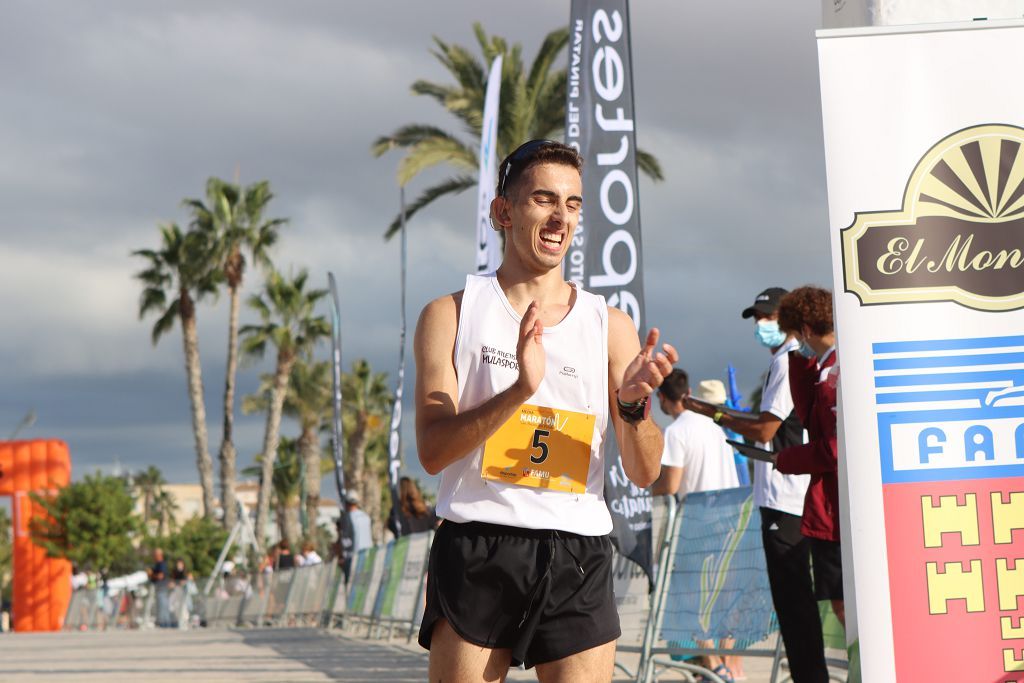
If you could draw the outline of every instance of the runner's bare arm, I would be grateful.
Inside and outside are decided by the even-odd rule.
[[[543,328],[538,318],[536,305],[532,304],[524,316],[517,346],[520,374],[517,381],[482,404],[462,413],[458,412],[458,383],[454,363],[454,349],[462,292],[436,299],[426,306],[420,316],[414,339],[414,350],[417,376],[415,394],[417,446],[421,463],[428,474],[437,474],[447,466],[465,456],[479,446],[501,426],[537,390],[544,373],[544,353],[540,338]]]
[[[665,344],[661,352],[655,352],[659,333],[655,327],[649,331],[645,346],[641,348],[633,322],[627,315],[617,308],[609,307],[609,407],[626,475],[636,486],[647,487],[658,478],[663,447],[662,433],[652,419],[647,419],[631,424],[622,420],[618,413],[616,394],[626,403],[636,402],[652,394],[672,370],[672,366],[679,358],[672,345]]]

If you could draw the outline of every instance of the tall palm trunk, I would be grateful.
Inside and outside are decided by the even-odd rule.
[[[262,453],[261,478],[257,502],[255,533],[257,542],[262,546],[269,513],[270,500],[273,488],[273,469],[276,459],[280,436],[279,432],[290,372],[296,357],[292,352],[279,351],[278,354],[270,405],[268,412]]]
[[[299,456],[304,463],[305,477],[305,498],[304,503],[306,515],[306,527],[302,529],[304,536],[311,537],[316,528],[316,522],[319,510],[321,473],[320,467],[321,453],[319,438],[317,429],[318,425],[314,423],[303,425],[303,430],[298,442]]]
[[[364,508],[371,520],[372,534],[375,543],[379,543],[383,541],[383,537],[384,527],[381,507],[382,487],[380,476],[375,472],[371,471],[367,474],[365,487]]]
[[[183,341],[194,436],[197,459],[197,466],[203,498],[203,513],[205,518],[212,518],[215,506],[214,500],[213,465],[209,451],[204,398],[194,304],[188,290],[183,287],[180,291],[180,312],[183,334]]]
[[[223,415],[223,436],[219,454],[221,486],[221,502],[224,513],[223,526],[228,530],[233,528],[237,520],[236,483],[236,462],[237,456],[233,441],[234,396],[238,361],[238,342],[240,295],[240,287],[236,284],[229,287],[230,297],[230,307],[228,341],[227,366],[225,384]]]
[[[279,531],[283,539],[287,541],[294,554],[297,554],[299,549],[299,542],[301,539],[301,527],[299,517],[299,501],[294,499],[286,502],[279,502],[277,506],[277,511]]]
[[[351,461],[351,470],[348,474],[351,483],[350,487],[354,489],[362,499],[364,506],[366,501],[366,478],[365,455],[369,437],[368,415],[363,411],[358,411],[355,417],[355,426],[349,440],[347,452]]]

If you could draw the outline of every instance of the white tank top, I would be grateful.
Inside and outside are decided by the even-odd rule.
[[[441,471],[437,510],[441,517],[456,522],[479,521],[532,529],[552,529],[590,536],[609,534],[613,524],[603,498],[604,471],[603,448],[608,420],[608,334],[607,305],[604,298],[576,287],[577,297],[572,309],[562,321],[544,329],[543,343],[546,356],[546,370],[541,386],[525,404],[595,415],[585,492],[575,493],[523,486],[482,478],[483,445]],[[474,408],[509,387],[517,379],[516,346],[521,320],[493,275],[468,275],[462,299],[455,352],[460,413]]]

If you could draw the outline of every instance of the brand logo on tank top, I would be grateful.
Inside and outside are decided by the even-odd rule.
[[[576,369],[569,366],[565,366],[559,371],[559,375],[572,378],[577,378]]]
[[[514,352],[503,351],[486,345],[482,345],[480,354],[481,356],[481,364],[501,367],[512,370],[518,370],[519,366]]]

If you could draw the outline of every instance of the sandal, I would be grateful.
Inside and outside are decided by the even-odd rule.
[[[723,664],[721,664],[713,669],[713,673],[720,677],[726,683],[735,683],[730,669]]]
[[[724,664],[720,664],[711,671],[726,683],[735,683],[735,681],[730,670]],[[696,683],[710,683],[711,679],[699,674],[695,678]]]

